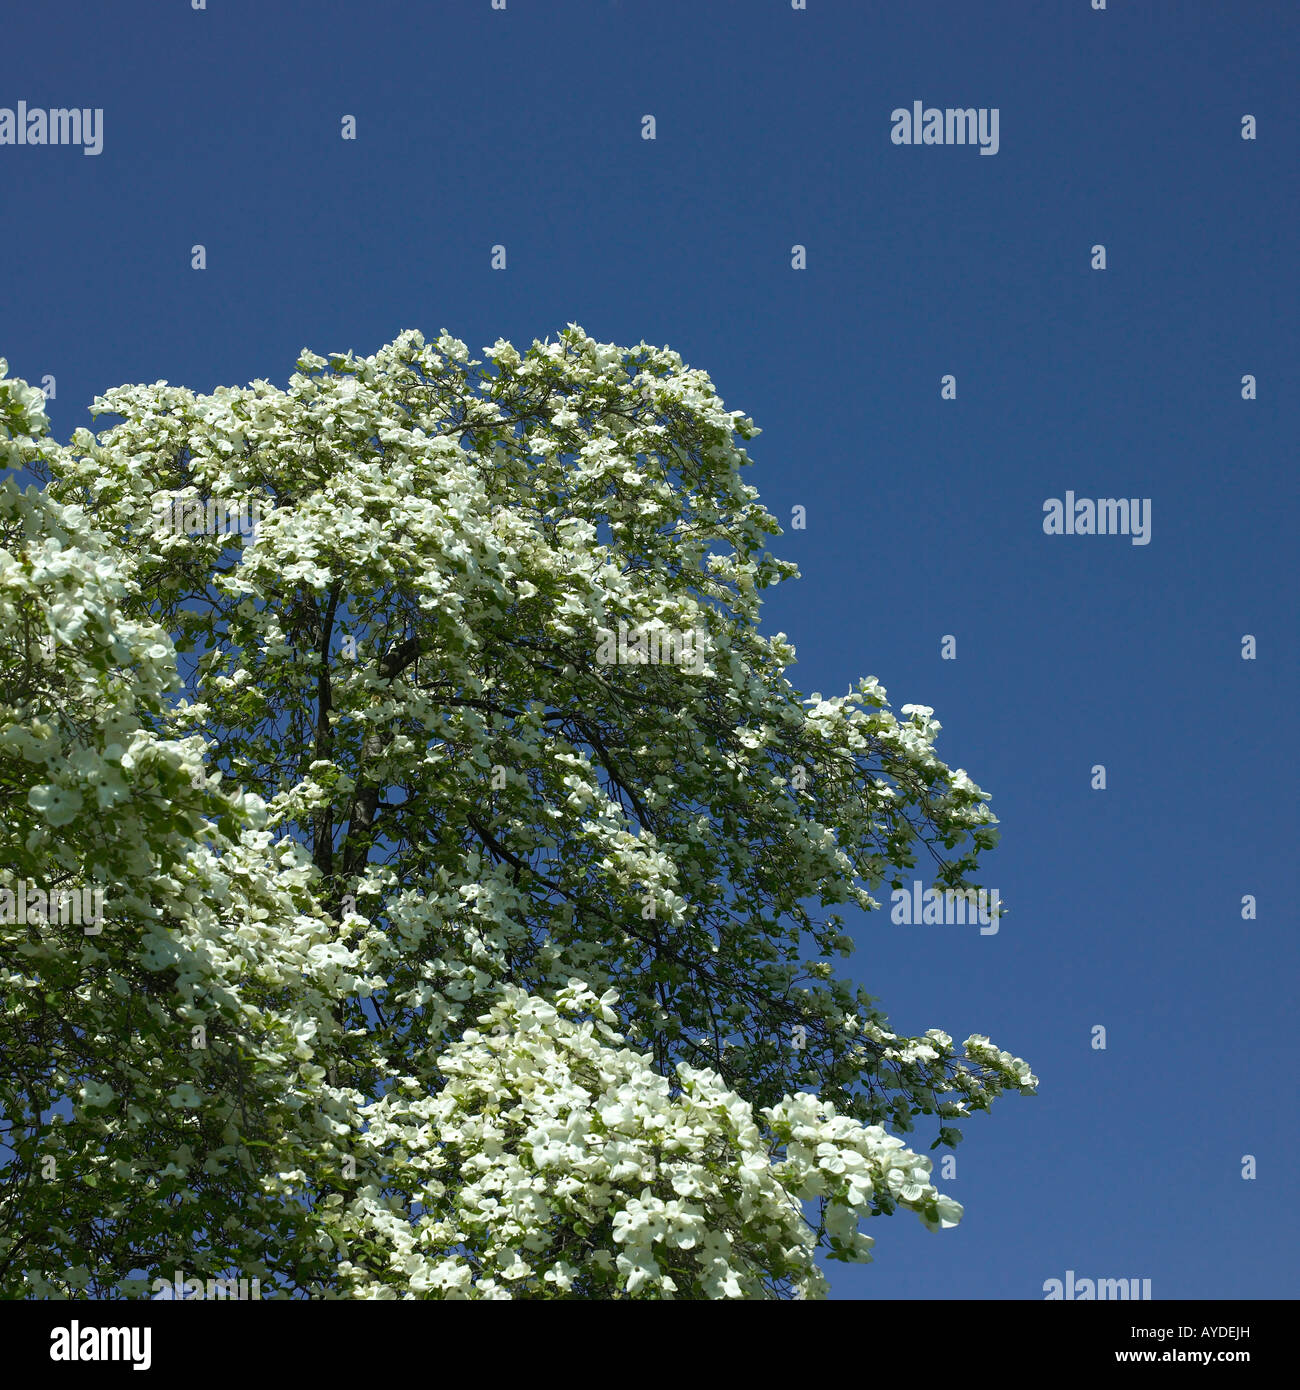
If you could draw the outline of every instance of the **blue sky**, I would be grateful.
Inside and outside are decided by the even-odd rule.
[[[941,756],[992,792],[1004,837],[985,874],[1012,909],[997,934],[857,916],[854,970],[904,1031],[981,1032],[1034,1065],[1042,1091],[968,1125],[948,1191],[967,1207],[961,1228],[932,1236],[907,1214],[875,1222],[876,1263],[831,1269],[836,1298],[1039,1298],[1050,1277],[1150,1277],[1154,1298],[1296,1297],[1295,792],[1297,416],[1296,81],[1300,13],[1289,3],[1091,2],[889,5],[852,0],[590,0],[442,0],[434,5],[216,1],[135,3],[22,6],[7,14],[0,106],[103,108],[103,150],[0,146],[0,349],[15,376],[57,381],[50,420],[66,440],[95,394],[123,382],[166,380],[202,391],[263,377],[284,385],[300,349],[373,351],[405,328],[522,345],[576,322],[601,341],[669,343],[760,426],[750,479],[784,525],[799,504],[809,520],[772,547],[804,572],[770,599],[764,621],[798,647],[797,686],[831,695],[874,673],[894,701],[935,707]],[[1043,502],[1076,496],[1151,498],[1151,539],[1043,534]],[[998,109],[999,149],[892,144],[890,114],[913,105]]]

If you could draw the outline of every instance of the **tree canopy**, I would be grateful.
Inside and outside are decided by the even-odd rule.
[[[986,792],[934,753],[938,724],[924,705],[893,712],[874,678],[838,697],[804,696],[786,679],[794,648],[758,627],[762,591],[797,574],[764,548],[781,530],[743,477],[756,427],[670,349],[603,345],[575,325],[522,353],[500,340],[476,362],[458,339],[407,332],[372,356],[303,354],[285,391],[264,380],[204,396],[161,382],[109,390],[93,407],[119,424],[51,441],[40,393],[0,371],[0,458],[44,485],[0,488],[0,888],[98,886],[104,897],[99,928],[0,910],[0,1295],[136,1296],[175,1271],[260,1278],[264,1296],[816,1298],[828,1287],[816,1259],[869,1260],[865,1219],[906,1206],[934,1230],[962,1215],[903,1137],[932,1115],[942,1146],[961,1140],[952,1120],[1037,1083],[1027,1064],[980,1037],[896,1036],[871,996],[835,970],[855,947],[842,915],[919,870],[939,888],[969,888],[997,835]]]

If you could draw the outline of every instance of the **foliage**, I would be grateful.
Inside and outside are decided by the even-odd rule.
[[[671,350],[598,344],[572,324],[554,343],[492,347],[488,370],[456,339],[407,332],[372,357],[303,355],[285,392],[264,381],[203,396],[162,383],[111,390],[94,405],[119,425],[50,442],[40,394],[0,373],[0,450],[47,482],[43,491],[0,485],[0,882],[102,885],[104,928],[0,920],[0,1294],[133,1293],[174,1271],[259,1277],[265,1293],[360,1297],[814,1297],[826,1290],[813,1258],[870,1259],[861,1220],[906,1205],[935,1230],[961,1216],[903,1140],[919,1115],[943,1116],[942,1143],[961,1138],[946,1120],[1037,1084],[1025,1063],[979,1038],[897,1037],[871,998],[833,969],[854,947],[838,908],[870,909],[927,855],[939,887],[965,887],[996,836],[986,794],[932,751],[939,725],[923,705],[892,713],[874,678],[840,698],[802,697],[785,678],[793,647],[758,630],[761,591],[796,574],[762,548],[778,527],[741,476],[755,427]],[[694,662],[604,661],[618,625],[694,643]],[[258,519],[251,535],[222,528],[224,509]]]

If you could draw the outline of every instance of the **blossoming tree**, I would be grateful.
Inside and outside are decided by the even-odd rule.
[[[907,705],[896,718],[873,678],[838,699],[804,698],[786,680],[792,647],[758,630],[761,591],[796,574],[762,547],[779,529],[742,477],[753,422],[723,408],[708,377],[667,349],[599,344],[575,326],[522,354],[500,341],[477,363],[458,340],[407,332],[372,357],[303,355],[285,392],[264,381],[203,396],[162,383],[111,390],[94,407],[122,423],[53,443],[37,392],[0,374],[0,448],[46,487],[0,486],[0,883],[94,883],[105,896],[100,930],[53,921],[0,921],[0,1295],[137,1294],[175,1271],[260,1278],[264,1296],[816,1298],[827,1289],[816,1259],[869,1260],[865,1219],[906,1205],[934,1230],[961,1217],[902,1136],[933,1115],[939,1145],[961,1140],[949,1121],[1037,1083],[1026,1064],[980,1037],[900,1036],[832,963],[853,950],[838,908],[869,909],[926,855],[937,887],[966,888],[996,834],[985,792],[935,756],[932,710]],[[256,517],[251,532],[211,524],[222,514]]]

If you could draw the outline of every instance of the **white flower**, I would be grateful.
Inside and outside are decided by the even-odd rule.
[[[108,1106],[115,1098],[115,1093],[111,1087],[103,1083],[92,1081],[86,1081],[82,1086],[80,1091],[82,1103],[88,1107],[96,1108]]]

